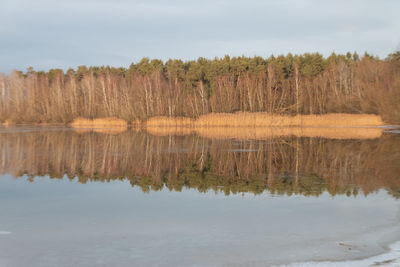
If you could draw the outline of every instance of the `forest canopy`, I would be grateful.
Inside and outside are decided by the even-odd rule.
[[[144,58],[137,63],[132,63],[128,68],[104,66],[82,66],[64,71],[60,69],[51,69],[46,72],[29,68],[25,71],[15,71],[10,74],[0,74],[0,120],[18,123],[67,123],[78,117],[92,118],[115,117],[131,122],[157,116],[183,116],[196,118],[203,114],[220,112],[229,113],[240,111],[294,115],[300,114],[351,113],[378,114],[388,123],[400,123],[400,51],[391,54],[384,60],[372,56],[366,53],[360,57],[356,52],[339,55],[332,53],[328,58],[318,53],[307,53],[300,55],[288,54],[266,58],[258,57],[225,57],[212,59],[200,58],[196,60],[186,61],[171,59],[165,62],[161,60]]]

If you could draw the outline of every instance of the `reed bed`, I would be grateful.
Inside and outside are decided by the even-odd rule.
[[[235,113],[212,113],[200,116],[198,119],[194,119],[183,117],[155,117],[151,118],[145,122],[145,126],[170,127],[222,127],[269,127],[292,126],[323,127],[338,127],[379,126],[384,124],[380,116],[371,114],[344,114],[338,113],[334,114],[312,115],[300,115],[292,116],[278,115],[266,113],[258,113],[239,112]]]
[[[380,126],[384,124],[380,116],[372,114],[350,114],[336,113],[334,114],[312,115],[297,115],[293,118],[294,122],[294,125],[298,126],[319,127],[326,127],[331,126],[338,127],[371,126]]]
[[[183,117],[154,117],[145,122],[146,129],[150,134],[162,136],[165,135],[187,135],[195,133],[203,137],[215,139],[265,139],[284,136],[311,137],[319,137],[337,139],[368,139],[379,138],[382,134],[383,130],[378,128],[366,128],[364,127],[379,126],[384,124],[380,116],[368,114],[336,114],[287,116],[264,113],[256,113],[238,112],[236,113],[212,113],[200,116],[197,120]]]
[[[334,114],[312,115],[304,115],[288,116],[265,113],[255,113],[240,112],[236,113],[221,113],[209,114],[201,116],[195,122],[195,126],[227,126],[240,127],[281,126],[310,126],[314,127],[331,126],[339,127],[348,126],[378,126],[383,124],[380,116],[368,114]]]
[[[113,117],[100,118],[92,119],[83,118],[79,117],[79,118],[74,119],[74,121],[70,123],[70,127],[71,126],[75,128],[127,128],[128,124],[125,120]]]

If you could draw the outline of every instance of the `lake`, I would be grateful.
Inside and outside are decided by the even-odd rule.
[[[398,264],[400,245],[400,135],[395,131],[385,132],[379,137],[357,139],[348,137],[334,138],[272,135],[262,138],[219,138],[192,133],[159,133],[140,130],[115,131],[61,128],[20,127],[8,128],[2,127],[0,134],[0,266],[244,266],[315,266],[332,264],[336,266],[366,266],[376,264]]]

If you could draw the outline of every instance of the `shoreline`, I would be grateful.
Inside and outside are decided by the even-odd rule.
[[[154,116],[144,120],[135,119],[130,121],[115,117],[104,117],[89,119],[91,118],[77,117],[72,122],[66,123],[13,123],[8,120],[3,121],[2,125],[6,127],[15,125],[56,126],[69,126],[75,128],[89,127],[92,128],[107,128],[111,127],[115,128],[142,127],[187,127],[191,128],[206,127],[300,127],[371,127],[384,126],[385,123],[379,115],[369,114],[360,114],[332,113],[316,115],[312,114],[304,115],[284,115],[261,112],[237,112],[235,113],[210,113],[202,115],[197,118],[183,117]]]
[[[86,126],[74,127],[62,125],[15,125],[11,126],[0,126],[0,132],[5,132],[14,131],[18,129],[22,131],[34,129],[49,130],[70,130],[81,134],[91,132],[110,134],[121,134],[127,131],[142,131],[155,136],[181,136],[196,135],[204,138],[222,140],[226,139],[247,140],[266,140],[274,138],[294,136],[295,137],[321,138],[334,139],[371,139],[380,138],[384,132],[391,132],[390,130],[398,129],[400,126],[357,126],[353,127],[345,126],[336,127],[306,126],[272,126],[268,127],[264,126],[250,127],[231,127],[227,126],[223,127],[218,126],[184,127],[154,126],[140,127],[136,126],[130,127],[98,127]]]
[[[293,267],[308,266],[312,267],[315,266],[328,266],[337,267],[344,266],[342,267],[351,266],[357,267],[372,266],[379,266],[383,265],[386,266],[396,264],[392,266],[398,266],[400,263],[400,241],[396,241],[391,243],[386,247],[384,252],[376,254],[371,255],[357,259],[339,260],[334,260],[312,261],[307,261],[288,263],[290,264],[276,265],[279,266]]]
[[[392,224],[375,227],[364,232],[355,233],[345,236],[337,236],[331,239],[309,241],[302,244],[296,243],[292,244],[288,247],[282,248],[282,254],[285,250],[292,252],[284,256],[278,253],[276,261],[272,260],[265,263],[269,266],[284,267],[316,267],[323,266],[342,267],[352,266],[356,267],[373,266],[381,264],[394,263],[400,264],[400,226]],[[262,265],[262,261],[257,261],[255,265]],[[383,265],[386,266],[393,266],[391,265]]]
[[[293,116],[273,114],[260,112],[237,112],[235,113],[211,113],[203,115],[197,118],[155,116],[143,121],[134,120],[130,122],[116,117],[109,117],[89,119],[80,117],[75,119],[70,123],[65,125],[44,123],[46,124],[23,124],[20,126],[55,127],[70,127],[79,132],[84,132],[88,130],[92,130],[96,132],[115,134],[121,133],[129,129],[136,130],[144,130],[150,134],[159,136],[174,135],[188,135],[195,134],[202,137],[213,139],[261,139],[261,140],[285,136],[308,137],[319,137],[337,139],[371,139],[378,138],[382,135],[385,125],[380,116],[371,114],[345,114],[340,113],[316,115],[297,115]],[[9,123],[3,127],[12,127]]]
[[[367,126],[369,127],[301,127],[297,126],[281,127],[276,126],[270,127],[224,127],[213,126],[209,127],[194,127],[190,128],[174,127],[147,127],[145,132],[158,136],[163,136],[176,135],[181,136],[193,134],[210,139],[231,139],[244,140],[248,139],[263,140],[288,136],[303,137],[319,137],[333,139],[372,139],[381,137],[383,133],[383,128]]]

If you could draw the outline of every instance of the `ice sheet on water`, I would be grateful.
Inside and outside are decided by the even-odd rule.
[[[377,266],[400,266],[400,240],[389,247],[390,250],[386,253],[364,259],[359,260],[345,261],[337,261],[339,262],[332,261],[310,262],[303,262],[293,263],[285,266],[292,267],[311,267],[324,266],[331,267],[329,266],[339,267],[343,266],[344,267],[354,267]]]
[[[8,231],[0,231],[0,235],[7,235],[12,233]]]

